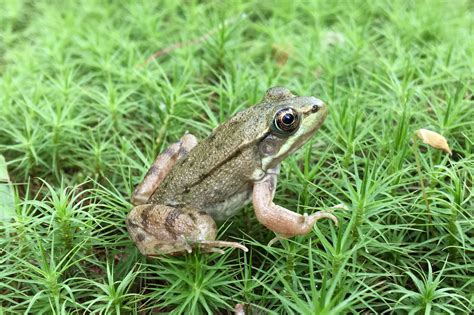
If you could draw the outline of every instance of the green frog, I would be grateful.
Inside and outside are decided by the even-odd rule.
[[[132,198],[133,208],[127,217],[126,224],[131,237],[143,255],[152,256],[190,252],[196,247],[207,252],[222,252],[221,247],[232,247],[248,251],[241,243],[216,240],[217,229],[216,222],[226,220],[251,201],[256,217],[261,224],[273,231],[280,237],[289,237],[306,234],[311,231],[316,221],[322,218],[330,218],[337,226],[337,218],[329,212],[319,211],[311,215],[301,215],[273,203],[274,195],[281,162],[308,141],[321,126],[328,113],[326,105],[320,100],[311,96],[295,96],[288,89],[281,87],[273,87],[267,91],[261,103],[240,112],[218,127],[204,140],[200,142],[191,134],[186,134],[156,158],[143,180],[134,191]]]

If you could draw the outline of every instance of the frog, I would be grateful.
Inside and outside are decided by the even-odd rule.
[[[179,255],[192,252],[194,248],[206,252],[223,252],[223,248],[236,248],[248,252],[247,246],[237,242],[217,240],[217,223],[227,220],[251,202],[258,222],[282,239],[310,233],[318,219],[329,218],[337,225],[338,219],[329,211],[321,210],[310,215],[297,213],[273,203],[281,162],[301,147],[320,129],[328,113],[328,107],[324,102],[314,96],[297,96],[285,87],[276,86],[267,90],[261,102],[238,112],[231,118],[214,129],[208,137],[200,142],[190,133],[185,133],[179,141],[171,145],[155,159],[142,181],[133,192],[131,200],[133,207],[126,218],[126,226],[133,241],[144,256]]]

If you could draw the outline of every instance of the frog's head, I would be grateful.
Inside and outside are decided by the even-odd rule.
[[[259,148],[262,159],[262,169],[266,170],[275,166],[299,148],[310,139],[315,132],[320,128],[328,113],[326,105],[320,100],[311,96],[294,96],[288,89],[281,87],[273,87],[268,90],[261,105],[264,110],[268,127],[268,132],[262,139],[259,144]]]

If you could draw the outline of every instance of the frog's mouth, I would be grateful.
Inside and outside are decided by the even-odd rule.
[[[319,108],[316,113],[313,104],[301,110],[302,116],[303,117],[301,125],[297,131],[289,137],[284,145],[282,145],[276,154],[266,159],[262,160],[262,169],[265,170],[275,167],[279,163],[288,156],[296,151],[308,141],[316,132],[320,128],[328,114],[327,106],[317,99]]]

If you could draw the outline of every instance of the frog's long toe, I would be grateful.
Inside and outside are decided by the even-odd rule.
[[[205,249],[206,250],[214,251],[215,247],[230,247],[239,249],[245,252],[248,252],[248,248],[245,246],[241,244],[236,242],[218,241],[199,241],[200,247]]]
[[[338,218],[331,213],[326,211],[319,211],[309,216],[308,217],[307,219],[309,223],[314,225],[318,220],[325,218],[331,219],[337,227],[338,225]],[[307,216],[307,214],[304,215]]]
[[[281,235],[277,235],[268,242],[267,246],[270,247],[277,242],[281,240],[284,240],[288,238],[286,237]]]

